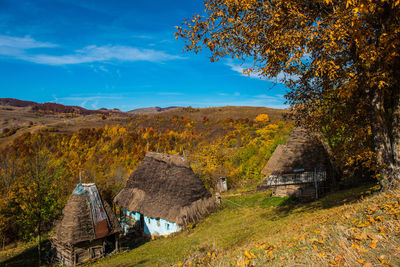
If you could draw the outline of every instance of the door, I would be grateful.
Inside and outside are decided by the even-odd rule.
[[[144,230],[144,218],[143,214],[140,214],[140,230]]]

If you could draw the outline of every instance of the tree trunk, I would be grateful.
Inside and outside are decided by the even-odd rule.
[[[41,216],[39,216],[38,231],[38,266],[40,267],[41,265]]]
[[[374,116],[375,122],[372,126],[372,132],[374,139],[375,151],[377,155],[377,159],[380,177],[380,182],[383,190],[388,190],[398,185],[399,177],[398,159],[396,160],[395,150],[396,142],[398,146],[397,134],[398,136],[399,126],[392,115],[391,123],[387,123],[387,114],[385,114],[384,99],[384,94],[382,90],[376,88],[372,103],[373,107],[373,111],[372,115]],[[392,108],[396,109],[395,104]],[[400,111],[397,109],[396,114]]]
[[[394,163],[394,168],[395,166],[394,173],[395,177],[393,178],[396,179],[398,183],[400,180],[400,87],[398,86],[397,86],[394,91],[393,98],[393,102],[394,102],[392,110],[392,144]]]

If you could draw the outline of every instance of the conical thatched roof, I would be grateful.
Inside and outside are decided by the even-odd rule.
[[[206,189],[201,181],[193,172],[186,158],[180,156],[163,154],[151,152],[147,152],[145,157],[139,166],[132,173],[124,189],[116,196],[114,200],[117,205],[128,210],[138,212],[148,217],[155,218],[162,218],[180,225],[184,225],[190,222],[196,222],[206,213],[215,208],[215,202],[212,196]]]
[[[292,173],[296,170],[313,171],[314,169],[321,170],[327,170],[330,165],[329,157],[327,152],[321,142],[317,137],[317,136],[309,132],[302,128],[295,128],[291,134],[289,139],[286,145],[279,145],[270,158],[262,172],[266,176],[273,174],[276,175],[288,173]]]
[[[78,185],[69,199],[62,212],[62,219],[56,224],[55,231],[55,237],[58,242],[71,245],[81,242],[101,238],[121,231],[119,223],[109,204],[102,200],[97,188],[95,184],[79,184]]]

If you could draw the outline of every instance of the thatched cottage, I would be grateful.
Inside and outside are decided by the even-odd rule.
[[[302,198],[317,198],[322,195],[325,191],[329,190],[329,183],[332,170],[328,154],[319,138],[314,134],[310,133],[302,128],[295,128],[291,134],[286,145],[278,145],[262,172],[265,177],[258,186],[258,190],[271,190],[274,196],[294,196]]]
[[[113,251],[117,246],[117,239],[121,229],[117,218],[111,208],[106,202],[102,200],[96,185],[94,183],[84,184],[79,183],[74,190],[62,212],[62,219],[56,223],[55,230],[55,234],[51,239],[52,244],[56,251],[56,258],[62,263],[66,265],[73,265],[95,258],[103,256],[106,253]]]
[[[215,208],[215,201],[210,193],[204,186],[200,179],[194,174],[187,159],[183,157],[175,155],[169,155],[151,152],[147,152],[141,164],[134,170],[126,184],[125,188],[116,196],[114,200],[115,204],[121,208],[123,228],[134,228],[139,229],[148,235],[167,235],[178,231],[183,227],[190,223],[196,223],[204,215]]]

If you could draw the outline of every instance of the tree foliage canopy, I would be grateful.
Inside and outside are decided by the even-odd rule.
[[[338,148],[354,159],[364,153],[359,159],[362,164],[378,163],[381,180],[387,186],[392,185],[399,176],[400,88],[400,1],[372,0],[301,0],[206,0],[205,5],[205,15],[194,15],[192,19],[185,21],[181,27],[177,27],[176,37],[183,38],[186,42],[185,49],[197,52],[205,46],[211,51],[211,61],[215,61],[226,56],[252,62],[251,67],[243,71],[248,74],[252,72],[269,78],[284,74],[284,82],[291,89],[287,96],[288,101],[292,106],[297,119],[312,128],[323,131],[332,141],[336,140]],[[368,158],[367,162],[363,160],[364,156]]]

